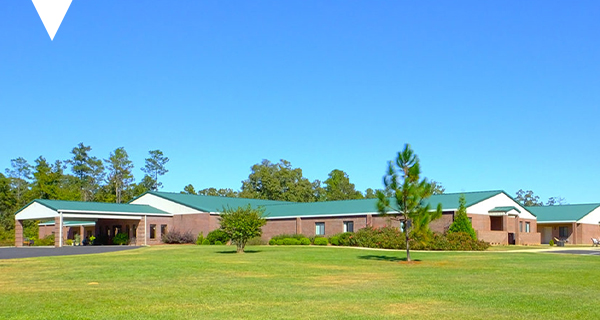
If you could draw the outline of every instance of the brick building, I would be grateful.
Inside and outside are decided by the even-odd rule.
[[[263,228],[263,238],[267,240],[275,235],[300,233],[308,236],[321,235],[326,236],[349,231],[356,231],[369,225],[376,227],[388,225],[402,227],[395,212],[383,216],[377,212],[377,199],[368,199],[304,203],[196,195],[162,192],[148,192],[126,204],[116,204],[44,200],[35,200],[19,211],[16,216],[16,246],[22,245],[22,220],[31,219],[45,221],[40,226],[40,234],[55,233],[55,246],[62,246],[65,238],[71,239],[76,234],[83,235],[82,240],[92,234],[96,237],[105,237],[108,242],[118,233],[126,233],[134,245],[151,245],[161,243],[161,235],[170,230],[205,234],[219,227],[219,213],[223,208],[250,205],[254,207],[264,207],[267,223]],[[467,213],[479,238],[494,244],[540,244],[540,235],[537,231],[536,217],[527,209],[521,206],[503,191],[465,192]],[[443,216],[429,225],[434,232],[445,232],[453,221],[461,192],[431,196],[428,200],[432,208],[442,205]]]

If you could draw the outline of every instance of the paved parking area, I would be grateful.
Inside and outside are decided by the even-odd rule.
[[[600,250],[582,250],[574,249],[571,249],[567,250],[559,250],[545,251],[549,253],[569,254],[589,255],[593,255],[600,256]]]
[[[0,248],[0,259],[7,259],[28,258],[32,257],[55,256],[74,255],[93,254],[109,252],[113,252],[136,249],[141,247],[129,246],[69,246],[60,248],[48,247],[27,247],[17,248],[13,247],[5,248]]]

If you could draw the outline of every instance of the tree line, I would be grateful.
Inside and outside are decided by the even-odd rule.
[[[149,190],[158,190],[162,185],[159,178],[169,171],[165,167],[169,160],[160,150],[151,150],[145,164],[141,169],[144,175],[140,182],[136,184],[133,172],[134,166],[125,149],[120,147],[111,152],[106,159],[101,159],[91,155],[92,147],[80,143],[70,151],[70,158],[63,160],[49,161],[41,155],[31,164],[25,159],[21,157],[11,160],[11,166],[5,170],[4,174],[0,173],[0,239],[14,237],[14,213],[25,205],[35,199],[42,199],[123,203],[131,200],[135,197]],[[25,221],[26,236],[37,233],[34,221]]]

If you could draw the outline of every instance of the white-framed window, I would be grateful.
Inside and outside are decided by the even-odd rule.
[[[526,222],[525,225],[525,232],[528,233],[530,232],[530,222]]]
[[[315,234],[318,235],[325,235],[325,223],[323,222],[316,222],[315,225]]]
[[[354,232],[354,225],[353,221],[345,221],[343,222],[344,226],[344,232]]]

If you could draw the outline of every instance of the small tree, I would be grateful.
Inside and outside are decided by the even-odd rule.
[[[250,205],[233,209],[225,207],[220,215],[220,229],[227,233],[231,240],[237,247],[237,253],[243,253],[247,242],[251,239],[262,235],[262,228],[266,223],[266,219],[263,218],[263,214],[265,209],[261,207],[254,209]]]
[[[461,194],[459,201],[459,206],[455,216],[454,221],[449,228],[448,233],[464,232],[470,235],[473,240],[477,240],[477,236],[475,230],[473,229],[471,221],[468,219],[466,211],[466,200],[464,194]]]
[[[397,213],[402,219],[405,225],[404,230],[407,254],[407,261],[411,261],[409,240],[412,234],[426,234],[429,230],[429,222],[440,217],[442,213],[442,209],[439,203],[436,210],[431,210],[429,204],[425,204],[425,200],[432,195],[432,189],[431,185],[426,179],[420,180],[420,166],[419,159],[411,148],[409,144],[406,144],[404,150],[398,153],[396,161],[390,161],[388,167],[388,172],[383,178],[386,191],[377,191],[378,201],[377,206],[380,213],[385,214],[389,211]],[[393,201],[385,194],[393,193]]]

